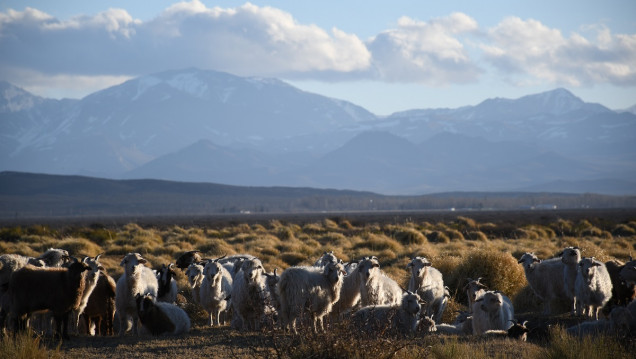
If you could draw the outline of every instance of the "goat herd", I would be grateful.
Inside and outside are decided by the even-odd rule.
[[[77,333],[81,317],[89,334],[114,335],[115,317],[119,322],[119,335],[146,333],[154,335],[187,333],[190,329],[190,318],[177,302],[176,268],[184,270],[190,285],[191,299],[208,312],[210,326],[219,326],[227,321],[233,329],[258,330],[264,326],[296,333],[298,325],[309,326],[315,331],[324,331],[324,327],[346,318],[354,330],[369,334],[387,333],[403,335],[433,332],[458,335],[507,336],[525,340],[528,327],[516,321],[511,300],[501,292],[488,289],[481,281],[468,278],[464,288],[468,298],[468,311],[460,314],[453,324],[440,323],[450,295],[441,273],[424,257],[414,257],[406,268],[411,272],[407,291],[380,269],[380,261],[374,256],[343,264],[332,252],[326,252],[311,266],[292,266],[280,274],[266,272],[261,261],[252,255],[244,254],[203,260],[198,251],[187,252],[177,259],[176,264],[164,265],[156,271],[146,267],[147,262],[139,253],[129,253],[120,261],[125,273],[115,282],[99,263],[99,256],[77,260],[61,249],[50,249],[37,258],[8,253],[0,256],[0,323],[3,329],[18,330],[37,325],[50,326],[53,318],[56,334],[68,339],[68,319]],[[578,247],[567,247],[556,258],[541,260],[531,253],[526,253],[519,259],[531,288],[544,305],[545,314],[552,313],[551,302],[564,299],[570,303],[573,316],[585,316],[588,320],[568,329],[571,334],[580,336],[599,333],[633,335],[636,331],[636,307],[634,283],[636,279],[636,260],[623,264],[615,262],[602,263],[592,258],[582,258]],[[612,298],[615,305],[607,319],[599,319],[599,311]]]

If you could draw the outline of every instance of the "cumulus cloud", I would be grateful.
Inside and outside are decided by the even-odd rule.
[[[614,34],[603,25],[587,29],[593,36],[587,37],[579,33],[573,33],[568,37],[564,36],[560,30],[547,27],[536,19],[523,20],[517,17],[509,17],[488,31],[488,42],[481,44],[484,58],[512,81],[539,81],[563,85],[576,86],[600,83],[609,83],[617,85],[636,85],[636,49],[636,35]]]
[[[66,20],[58,20],[35,9],[28,8],[21,12],[11,10],[0,15],[0,50],[4,54],[0,59],[0,67],[24,67],[47,74],[110,75],[134,74],[193,66],[227,71],[248,75],[281,75],[293,73],[329,71],[344,72],[363,70],[370,65],[370,54],[362,41],[355,36],[335,28],[328,32],[316,26],[299,24],[289,13],[270,7],[259,7],[248,3],[235,9],[208,8],[197,0],[175,4],[168,8],[152,21],[142,22],[133,18],[123,9],[112,9],[94,16],[81,16]]]
[[[605,26],[591,27],[566,36],[536,20],[507,17],[492,29],[481,29],[476,20],[466,14],[456,13],[426,21],[405,17],[399,18],[395,26],[363,42],[356,35],[334,28],[326,30],[314,25],[301,24],[290,13],[271,7],[260,7],[249,3],[233,8],[208,7],[197,0],[173,4],[151,20],[143,21],[134,18],[124,9],[110,9],[99,14],[60,20],[34,8],[0,13],[0,78],[32,88],[62,81],[69,92],[90,82],[92,87],[111,84],[122,79],[154,72],[191,67],[220,70],[247,76],[271,76],[283,78],[340,81],[359,79],[389,82],[417,83],[434,86],[475,82],[494,75],[516,84],[551,83],[561,85],[578,85],[605,83],[632,86],[636,83],[636,34],[614,34]]]
[[[429,22],[417,21],[408,17],[403,17],[399,19],[397,28],[383,32],[371,40],[368,45],[373,55],[373,64],[379,78],[386,81],[417,82],[436,85],[452,83],[474,82],[481,71],[474,63],[470,57],[460,37],[463,34],[474,32],[478,30],[478,24],[473,18],[461,13],[454,13],[447,17],[435,19]]]

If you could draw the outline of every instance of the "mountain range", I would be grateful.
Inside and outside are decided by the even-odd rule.
[[[55,100],[38,97],[6,82],[0,82],[0,170],[57,174],[76,174],[115,179],[136,179],[147,178],[193,182],[210,182],[244,186],[280,186],[349,189],[388,194],[408,195],[452,191],[554,191],[579,193],[636,194],[636,114],[629,111],[614,111],[599,104],[587,103],[563,88],[514,99],[487,99],[478,105],[449,109],[415,109],[380,117],[353,103],[305,92],[277,79],[233,76],[227,73],[195,69],[184,69],[143,76],[92,94],[80,100]]]

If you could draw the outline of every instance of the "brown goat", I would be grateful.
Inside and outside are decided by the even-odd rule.
[[[38,268],[29,265],[13,273],[10,280],[8,292],[11,320],[16,323],[18,329],[25,329],[27,321],[29,315],[37,311],[51,310],[56,323],[56,333],[65,339],[69,339],[68,332],[68,320],[70,312],[79,308],[80,302],[84,289],[84,272],[91,267],[82,262],[75,262],[67,268]]]
[[[113,325],[115,310],[115,302],[116,284],[113,278],[104,272],[101,272],[95,288],[89,298],[88,303],[84,311],[84,318],[87,330],[90,331],[90,327],[91,321],[95,321],[96,328],[95,335],[114,335]],[[104,326],[102,330],[102,321],[104,321]]]

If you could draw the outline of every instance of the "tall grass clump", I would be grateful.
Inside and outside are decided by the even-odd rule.
[[[40,336],[33,337],[33,333],[29,331],[24,332],[19,332],[14,335],[5,335],[0,342],[0,358],[27,359],[47,359],[62,358],[63,356],[59,346],[54,350],[46,348],[42,342]]]
[[[517,294],[527,283],[525,277],[524,271],[517,261],[510,253],[485,249],[469,252],[467,257],[462,258],[456,268],[449,270],[445,267],[443,273],[445,283],[451,288],[462,288],[466,283],[467,278],[475,279],[482,276],[482,283],[486,284],[491,290],[499,290],[511,298]],[[458,292],[458,300],[464,304],[467,300],[464,291]]]
[[[550,344],[546,349],[544,358],[549,359],[586,359],[609,358],[633,358],[634,354],[633,350],[636,349],[633,344],[625,346],[626,343],[621,343],[617,337],[604,335],[594,336],[587,336],[580,339],[569,335],[564,328],[557,326],[550,329]]]

